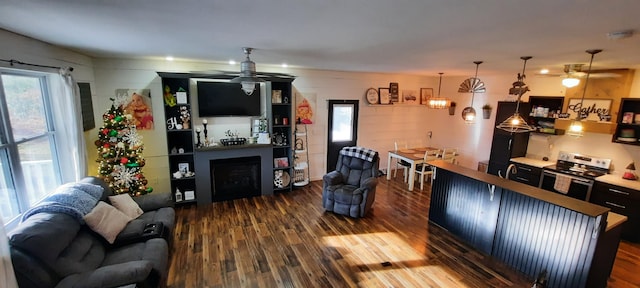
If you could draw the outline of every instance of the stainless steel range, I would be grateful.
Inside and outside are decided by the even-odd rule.
[[[611,159],[600,158],[581,154],[561,151],[558,156],[558,159],[555,165],[549,166],[544,168],[542,178],[540,184],[540,188],[550,191],[566,195],[581,200],[588,201],[590,197],[595,178],[608,173],[610,168]]]

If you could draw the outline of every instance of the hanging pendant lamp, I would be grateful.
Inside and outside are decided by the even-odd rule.
[[[602,52],[602,49],[593,49],[591,50],[586,50],[586,53],[591,54],[591,57],[585,80],[584,86],[583,93],[580,104],[580,109],[577,114],[576,118],[572,121],[566,134],[571,136],[578,137],[583,136],[583,128],[582,121],[587,115],[583,115],[582,108],[587,88],[587,86],[592,66],[593,59],[595,54]]]
[[[475,109],[473,107],[474,97],[476,92],[485,92],[487,88],[484,88],[484,83],[477,78],[478,71],[479,65],[483,63],[483,61],[476,61],[472,62],[476,65],[475,77],[467,79],[461,84],[461,86],[458,91],[461,92],[472,92],[471,106],[465,107],[462,111],[462,117],[466,124],[471,124],[475,123],[476,113]]]
[[[449,100],[440,96],[441,89],[441,85],[443,72],[439,72],[438,74],[440,75],[439,81],[438,96],[436,97],[432,97],[428,99],[428,107],[434,109],[443,109],[448,108],[450,104]]]
[[[509,95],[518,95],[515,113],[511,116],[496,126],[496,128],[512,133],[524,133],[536,130],[535,128],[527,124],[527,122],[520,116],[519,112],[519,108],[521,96],[530,90],[524,82],[525,76],[526,61],[532,58],[531,56],[523,56],[519,58],[524,60],[522,74],[518,73],[517,77],[517,81],[513,83],[513,87],[509,89]]]
[[[265,82],[264,80],[256,76],[257,75],[256,70],[255,63],[251,60],[249,56],[254,48],[246,47],[242,47],[243,51],[246,56],[246,60],[241,63],[241,69],[240,76],[234,78],[229,81],[232,83],[241,83],[241,88],[245,93],[246,95],[250,95],[254,92],[256,83]]]

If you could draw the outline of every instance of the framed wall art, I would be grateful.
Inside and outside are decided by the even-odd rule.
[[[388,88],[378,88],[378,92],[380,99],[379,103],[382,104],[391,104],[390,91],[390,89]]]
[[[428,103],[428,99],[433,97],[433,88],[420,88],[420,104],[425,105],[429,104]]]

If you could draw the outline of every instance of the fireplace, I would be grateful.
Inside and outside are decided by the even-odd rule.
[[[253,156],[251,157],[246,157],[210,160],[212,196],[212,200],[216,202],[257,196],[261,195],[261,160],[259,156]]]
[[[208,205],[215,201],[224,201],[221,199],[234,199],[242,197],[249,197],[257,195],[272,195],[274,186],[273,161],[273,146],[270,144],[247,144],[249,145],[227,146],[220,146],[202,147],[195,150],[194,163],[196,174],[196,197],[198,206]],[[258,192],[254,191],[247,193],[243,190],[237,194],[245,193],[252,196],[230,196],[231,192],[224,189],[219,192],[220,198],[214,199],[216,191],[215,182],[222,183],[215,180],[215,164],[220,163],[227,164],[231,164],[243,162],[245,158],[250,158],[252,163],[259,158],[259,165],[256,177],[260,180],[254,183],[258,188]],[[235,176],[231,175],[235,178],[242,178],[238,175]],[[246,187],[254,187],[247,184]],[[229,195],[223,197],[224,193]],[[236,179],[236,181],[245,181]],[[250,171],[244,171],[248,172],[254,173]],[[217,161],[225,160],[221,162]]]

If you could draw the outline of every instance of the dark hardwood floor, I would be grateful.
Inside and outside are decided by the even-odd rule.
[[[441,228],[428,222],[429,186],[409,192],[400,177],[390,181],[380,176],[374,208],[365,218],[355,219],[325,211],[321,205],[321,181],[315,181],[303,188],[275,195],[215,203],[206,207],[186,206],[177,208],[177,218],[167,287],[439,287],[531,287],[532,280],[463,244]],[[608,287],[640,287],[640,245],[622,241]]]

